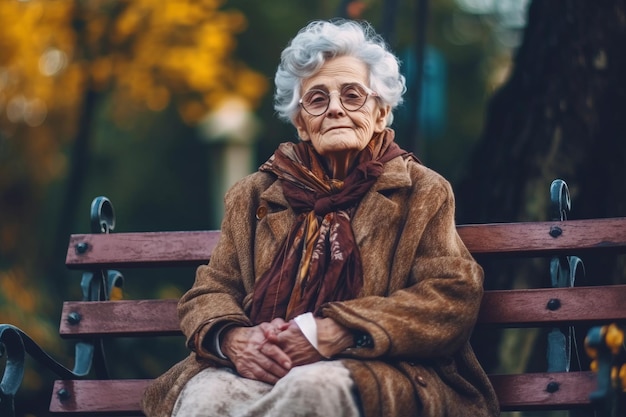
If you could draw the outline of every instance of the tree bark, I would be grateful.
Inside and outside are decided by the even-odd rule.
[[[534,1],[530,5],[523,41],[514,57],[514,66],[509,79],[490,100],[483,135],[476,148],[468,169],[470,175],[457,186],[459,222],[491,222],[548,219],[549,185],[554,178],[561,178],[567,182],[572,196],[572,210],[568,218],[614,217],[626,216],[626,57],[626,0],[601,0],[592,2],[584,0]],[[504,262],[497,265],[485,265],[485,288],[550,285],[547,263],[533,259],[530,263]],[[624,272],[626,263],[623,256],[616,259],[589,257],[583,258],[587,278],[576,285],[590,285],[625,282]],[[484,334],[475,336],[486,362],[498,368],[497,354],[498,336]],[[546,353],[538,347],[542,342],[533,342],[536,348],[525,356],[527,368],[537,367]],[[584,368],[586,362],[581,343],[587,329],[578,329],[579,348]],[[508,353],[500,347],[499,356],[506,357]],[[517,346],[524,343],[520,337]]]
[[[588,2],[584,0],[557,1],[535,1],[530,5],[528,22],[523,41],[515,57],[514,66],[510,79],[491,99],[483,135],[469,168],[470,176],[459,186],[458,197],[460,222],[543,220],[548,217],[549,185],[554,178],[562,178],[568,183],[573,200],[570,218],[626,216],[626,141],[624,135],[626,126],[626,0]],[[600,268],[596,283],[614,281],[621,278],[607,268]]]
[[[626,121],[626,5],[624,0],[588,2],[584,0],[535,1],[531,5],[523,42],[516,54],[511,79],[491,98],[483,136],[470,165],[471,177],[460,186],[460,213],[465,221],[504,221],[545,218],[547,214],[547,187],[552,179],[560,177],[567,181],[574,201],[572,218],[626,216],[626,195],[625,170],[626,142],[623,138]]]

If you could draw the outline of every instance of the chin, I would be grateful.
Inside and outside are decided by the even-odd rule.
[[[331,156],[334,154],[357,153],[362,149],[352,146],[329,146],[324,148],[317,152],[321,154],[322,155],[327,156]]]
[[[360,141],[356,140],[345,140],[339,141],[331,139],[329,140],[321,141],[320,146],[316,149],[319,149],[319,153],[327,154],[336,152],[340,153],[351,152],[360,152],[364,147]]]

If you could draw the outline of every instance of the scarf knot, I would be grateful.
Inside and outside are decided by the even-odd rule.
[[[362,197],[370,188],[383,171],[383,164],[378,161],[371,161],[357,166],[352,174],[344,181],[343,186],[334,193],[329,194],[324,192],[320,193],[316,193],[314,203],[313,209],[316,215],[322,216],[333,211],[346,210],[356,205]],[[334,191],[331,185],[331,192]]]

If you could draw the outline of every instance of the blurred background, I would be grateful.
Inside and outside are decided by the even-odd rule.
[[[318,1],[154,0],[0,0],[0,322],[18,325],[61,362],[72,368],[74,346],[59,339],[58,326],[62,301],[80,299],[80,273],[66,270],[64,262],[69,234],[89,232],[89,207],[94,196],[108,196],[116,210],[116,231],[198,230],[220,228],[223,195],[229,186],[265,161],[280,142],[297,140],[294,128],[276,119],[272,104],[273,78],[281,51],[298,30],[312,19],[342,17],[369,20],[401,59],[409,90],[394,122],[398,142],[451,181],[456,192],[458,223],[548,219],[549,182],[558,177],[568,182],[574,203],[570,218],[626,216],[626,78],[626,9],[625,0],[569,1],[513,0],[322,0]],[[545,351],[537,330],[507,334],[476,334],[473,341],[488,370],[511,372],[526,369],[545,370]],[[185,356],[182,339],[158,341],[129,340],[107,346],[112,357],[125,359],[111,364],[114,377],[154,377]],[[125,272],[124,298],[179,297],[193,282],[194,270]],[[547,262],[487,264],[486,288],[550,286]],[[53,375],[29,361],[17,404],[18,416],[46,416]],[[585,259],[588,284],[624,281],[625,259]],[[556,412],[540,415],[563,416],[568,413]]]

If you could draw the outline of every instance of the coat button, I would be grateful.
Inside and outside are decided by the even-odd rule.
[[[268,210],[266,206],[259,206],[256,212],[256,219],[259,220],[260,220],[266,216]]]

